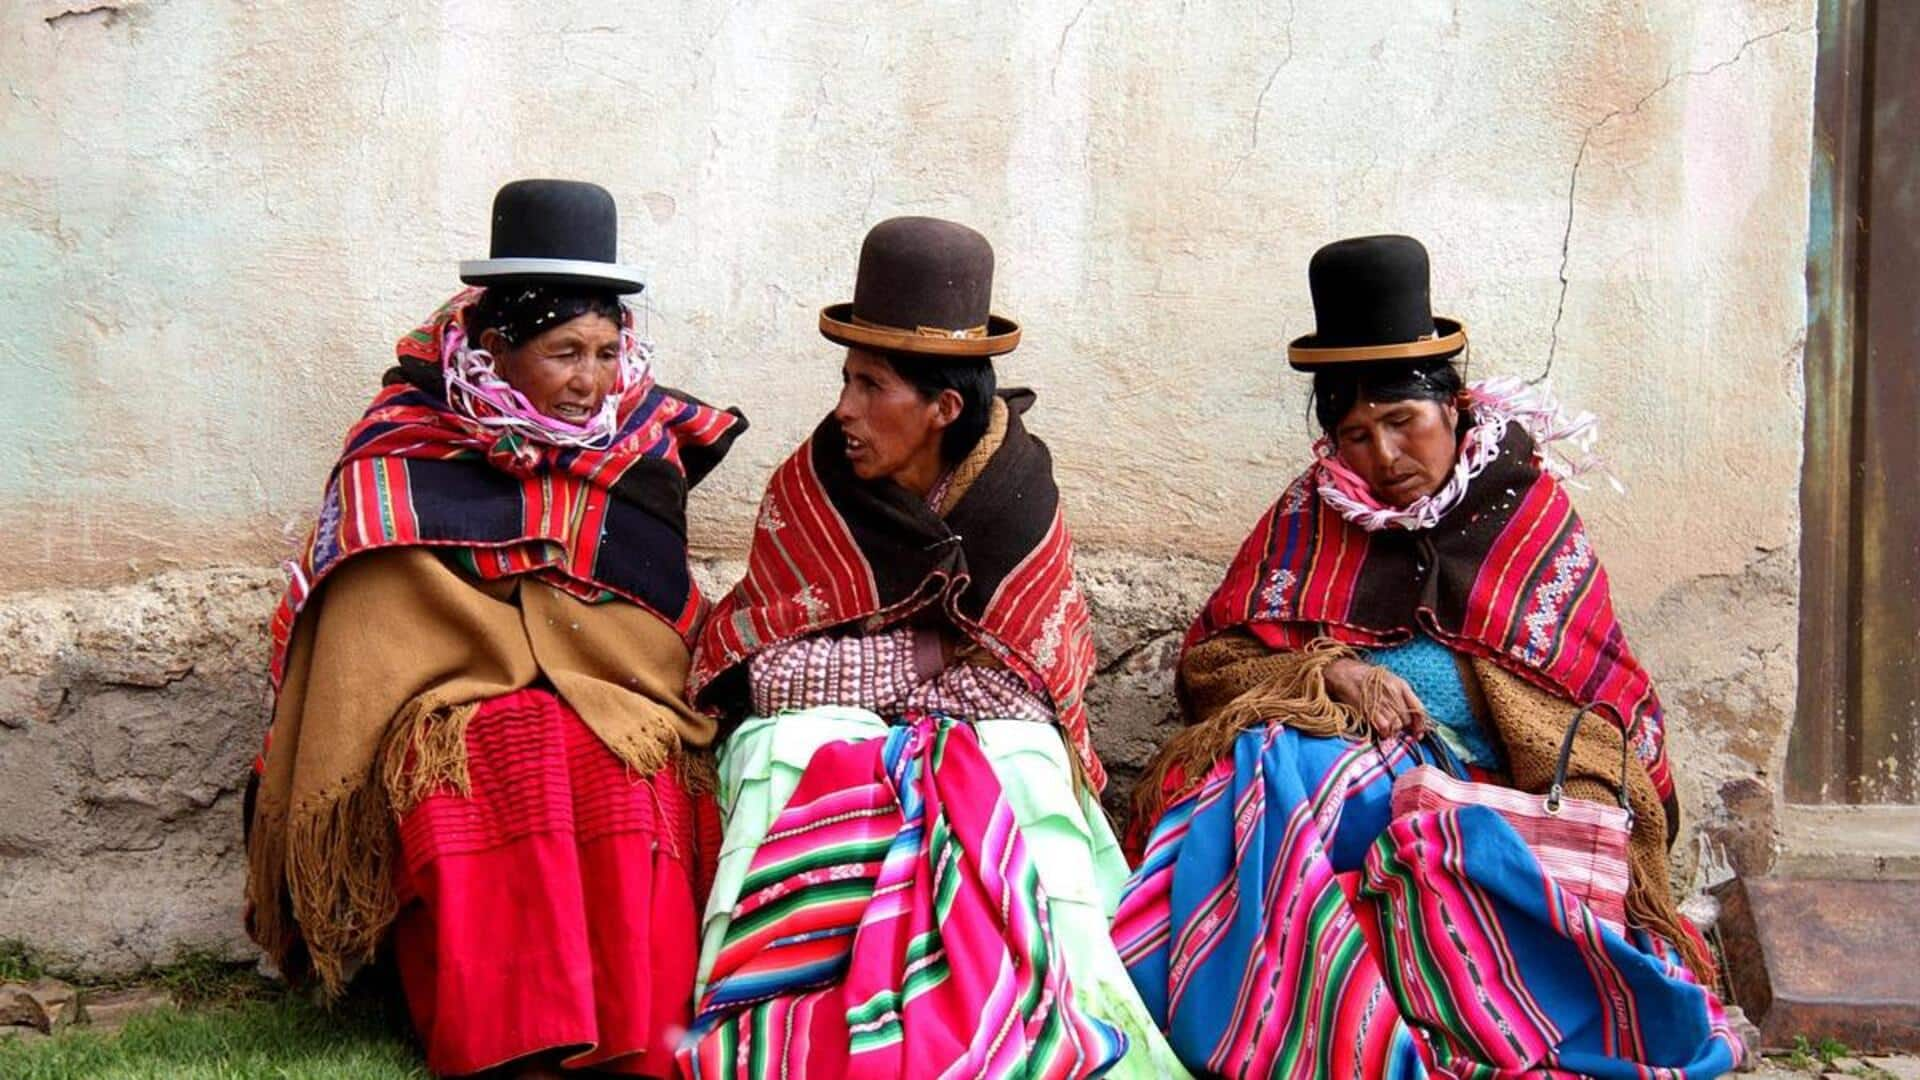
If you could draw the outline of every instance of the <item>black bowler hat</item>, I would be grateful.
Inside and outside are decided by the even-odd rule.
[[[1466,348],[1465,328],[1457,321],[1431,315],[1429,258],[1424,246],[1411,236],[1379,235],[1338,240],[1319,249],[1311,259],[1308,272],[1316,323],[1314,333],[1298,338],[1289,345],[1289,363],[1296,369],[1306,370],[1343,363],[1425,359],[1453,355]]]
[[[823,308],[818,322],[822,334],[836,343],[889,353],[949,357],[988,357],[1009,352],[1019,344],[1020,327],[1012,321],[990,313],[994,254],[985,236],[962,224],[926,217],[898,217],[876,224],[865,238],[859,259],[853,301]]]
[[[617,208],[610,193],[595,183],[550,179],[529,179],[510,182],[498,190],[493,203],[490,257],[460,262],[461,281],[474,285],[561,284],[606,289],[622,294],[642,291],[645,282],[638,269],[617,263]]]

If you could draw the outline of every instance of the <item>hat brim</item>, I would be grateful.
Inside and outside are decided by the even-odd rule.
[[[1295,339],[1288,347],[1288,363],[1297,370],[1310,370],[1350,363],[1373,363],[1418,360],[1452,355],[1463,350],[1467,343],[1464,326],[1457,320],[1435,317],[1435,336],[1411,342],[1351,346],[1329,347],[1316,344],[1316,335],[1308,335]]]
[[[844,346],[865,348],[883,352],[957,358],[986,357],[1004,354],[1017,348],[1022,329],[1011,320],[989,314],[984,337],[944,337],[907,330],[858,324],[853,321],[852,304],[848,302],[828,306],[820,311],[819,330],[827,339]]]
[[[480,260],[464,260],[458,265],[462,282],[480,286],[527,283],[559,284],[608,289],[624,295],[639,292],[646,286],[640,269],[623,265],[590,261],[535,258],[503,258]]]

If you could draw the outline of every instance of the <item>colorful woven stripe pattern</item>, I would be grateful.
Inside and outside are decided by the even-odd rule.
[[[629,388],[619,407],[619,432],[605,451],[545,446],[515,434],[499,436],[450,410],[443,392],[436,392],[444,333],[482,293],[468,288],[398,342],[399,366],[351,431],[325,490],[316,524],[289,568],[289,585],[271,621],[273,685],[279,686],[295,622],[308,599],[331,571],[352,555],[393,546],[437,546],[459,551],[467,567],[486,579],[533,572],[589,602],[613,595],[646,606],[689,638],[703,607],[686,562],[683,509],[690,468],[701,476],[746,424],[739,413],[711,408],[646,380]]]
[[[1317,494],[1311,469],[1291,484],[1253,530],[1185,639],[1188,646],[1242,626],[1275,649],[1296,650],[1322,634],[1360,646],[1389,645],[1424,631],[1455,650],[1485,658],[1574,702],[1598,704],[1617,725],[1632,725],[1636,749],[1663,800],[1674,793],[1665,751],[1663,712],[1649,677],[1633,654],[1612,607],[1607,576],[1569,499],[1556,479],[1540,470],[1531,437],[1517,424],[1508,427],[1500,458],[1473,481],[1464,499],[1431,530],[1367,532],[1346,520]]]
[[[882,740],[835,744],[817,751],[793,796],[754,857],[692,1031],[679,1052],[682,1069],[690,1077],[872,1078],[906,1076],[1077,1078],[1101,1075],[1124,1055],[1128,1041],[1118,1030],[1076,1008],[1070,981],[1049,930],[1049,906],[1003,793],[969,726],[922,716]]]
[[[1402,746],[1386,751],[1277,726],[1240,735],[1233,754],[1162,815],[1115,919],[1115,940],[1144,998],[1186,1064],[1230,1077],[1565,1077],[1702,1078],[1732,1070],[1741,1052],[1717,1000],[1696,982],[1664,942],[1609,927],[1548,875],[1504,818],[1484,806],[1392,817],[1390,775],[1429,752]]]
[[[1014,417],[1002,447],[956,509],[943,521],[902,489],[896,489],[911,504],[890,501],[889,486],[856,481],[846,465],[838,425],[831,417],[772,474],[762,499],[744,577],[717,605],[701,630],[688,685],[697,702],[711,709],[717,683],[764,649],[832,628],[869,631],[924,605],[941,605],[949,622],[1044,694],[1096,791],[1105,786],[1105,771],[1092,746],[1084,692],[1096,664],[1090,613],[1074,575],[1073,545],[1043,447]]]
[[[1403,1014],[1424,1033],[1439,1075],[1484,1080],[1526,1077],[1616,1080],[1695,1080],[1724,1074],[1737,1068],[1745,1052],[1713,993],[1698,984],[1670,946],[1638,929],[1624,935],[1608,926],[1544,872],[1506,820],[1492,809],[1477,806],[1395,819],[1368,857],[1358,906],[1374,918],[1380,952]]]
[[[1631,825],[1628,811],[1618,806],[1571,798],[1562,799],[1557,812],[1550,815],[1544,811],[1545,798],[1501,785],[1463,781],[1432,767],[1419,767],[1396,779],[1391,798],[1395,818],[1471,805],[1485,806],[1501,814],[1533,853],[1547,876],[1583,900],[1596,916],[1617,931],[1624,929],[1626,896],[1631,879],[1626,854]]]
[[[1183,1062],[1193,1069],[1233,1078],[1417,1077],[1424,1074],[1413,1033],[1401,1020],[1348,895],[1372,836],[1387,824],[1391,764],[1369,745],[1303,737],[1289,728],[1247,732],[1200,786],[1167,808],[1114,918],[1114,939],[1143,997]],[[1412,749],[1390,751],[1401,772]]]

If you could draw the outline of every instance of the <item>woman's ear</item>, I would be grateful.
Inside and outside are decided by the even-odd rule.
[[[955,422],[966,404],[958,391],[951,388],[947,388],[940,391],[933,403],[935,407],[931,423],[935,430],[943,430]]]
[[[1456,401],[1441,403],[1443,417],[1450,432],[1458,434],[1458,425],[1460,410],[1460,404]]]
[[[479,341],[480,347],[491,355],[497,360],[511,350],[511,345],[497,328],[490,328],[482,332]]]

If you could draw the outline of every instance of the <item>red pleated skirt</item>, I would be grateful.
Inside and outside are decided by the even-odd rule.
[[[673,1076],[675,1045],[690,1021],[701,912],[721,834],[712,797],[690,797],[671,769],[635,777],[552,691],[535,687],[488,701],[475,713],[467,735],[470,793],[436,792],[402,819],[395,947],[405,993],[433,1073],[452,1076],[486,1069],[532,1054],[560,1050],[565,1064],[654,1077]]]

